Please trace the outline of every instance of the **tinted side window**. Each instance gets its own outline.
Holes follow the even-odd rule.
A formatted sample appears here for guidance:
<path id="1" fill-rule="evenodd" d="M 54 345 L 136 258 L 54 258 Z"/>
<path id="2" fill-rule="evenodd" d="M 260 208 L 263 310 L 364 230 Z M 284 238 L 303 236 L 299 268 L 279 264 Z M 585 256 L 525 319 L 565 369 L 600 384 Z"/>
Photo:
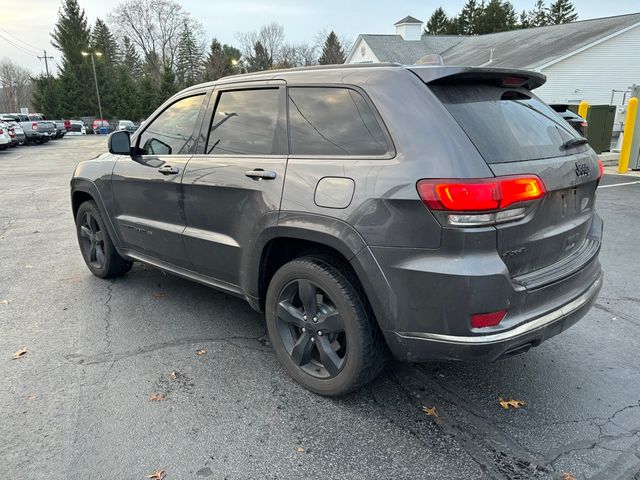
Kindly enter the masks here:
<path id="1" fill-rule="evenodd" d="M 289 114 L 291 145 L 291 154 L 296 155 L 355 155 L 374 156 L 386 154 L 389 150 L 385 135 L 372 110 L 361 94 L 354 90 L 346 88 L 320 87 L 289 87 Z"/>
<path id="2" fill-rule="evenodd" d="M 196 139 L 193 133 L 204 95 L 198 95 L 179 100 L 171 105 L 151 122 L 139 138 L 138 144 L 143 154 L 162 155 L 182 155 L 191 154 L 195 151 Z"/>
<path id="3" fill-rule="evenodd" d="M 276 128 L 278 117 L 278 105 L 279 89 L 274 89 L 226 91 L 221 93 L 212 122 L 206 150 L 206 154 L 228 154 L 251 155 L 277 154 Z"/>

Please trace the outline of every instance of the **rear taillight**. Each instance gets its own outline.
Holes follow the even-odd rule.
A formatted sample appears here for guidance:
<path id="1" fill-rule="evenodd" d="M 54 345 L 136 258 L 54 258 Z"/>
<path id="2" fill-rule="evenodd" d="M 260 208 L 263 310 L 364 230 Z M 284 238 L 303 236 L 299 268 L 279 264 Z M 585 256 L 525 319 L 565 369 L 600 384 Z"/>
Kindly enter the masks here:
<path id="1" fill-rule="evenodd" d="M 599 173 L 599 179 L 601 179 L 604 175 L 605 172 L 603 163 L 601 159 L 599 157 L 598 161 Z"/>
<path id="2" fill-rule="evenodd" d="M 539 199 L 544 196 L 545 190 L 544 184 L 536 175 L 510 176 L 484 179 L 462 180 L 420 180 L 417 185 L 418 193 L 425 204 L 432 210 L 436 211 L 457 212 L 447 216 L 447 223 L 454 225 L 483 225 L 512 220 L 523 217 L 525 213 L 525 208 L 517 208 L 509 209 L 509 206 Z"/>
<path id="3" fill-rule="evenodd" d="M 484 328 L 498 325 L 505 317 L 507 313 L 507 310 L 501 310 L 501 311 L 479 314 L 475 314 L 471 316 L 471 328 Z"/>
<path id="4" fill-rule="evenodd" d="M 32 130 L 37 130 L 38 128 L 38 124 L 35 122 L 33 122 L 32 125 Z"/>
<path id="5" fill-rule="evenodd" d="M 4 131 L 1 127 L 0 130 L 0 135 L 4 134 Z"/>

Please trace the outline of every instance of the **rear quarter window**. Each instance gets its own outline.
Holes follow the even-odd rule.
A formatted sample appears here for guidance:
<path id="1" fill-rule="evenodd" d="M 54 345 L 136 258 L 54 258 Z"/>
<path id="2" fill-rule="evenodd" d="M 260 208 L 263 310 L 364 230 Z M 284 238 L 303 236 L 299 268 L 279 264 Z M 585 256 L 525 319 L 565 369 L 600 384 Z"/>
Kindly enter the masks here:
<path id="1" fill-rule="evenodd" d="M 577 137 L 575 130 L 569 125 L 553 110 L 527 90 L 519 88 L 515 89 L 482 84 L 430 84 L 430 88 L 461 127 L 488 164 L 541 159 L 560 156 L 589 148 L 585 145 L 575 148 L 569 152 L 562 146 L 567 140 Z"/>
<path id="2" fill-rule="evenodd" d="M 360 93 L 354 89 L 339 87 L 289 87 L 288 92 L 288 102 L 291 145 L 291 154 L 305 156 L 385 156 L 390 150 L 386 135 L 371 107 Z"/>

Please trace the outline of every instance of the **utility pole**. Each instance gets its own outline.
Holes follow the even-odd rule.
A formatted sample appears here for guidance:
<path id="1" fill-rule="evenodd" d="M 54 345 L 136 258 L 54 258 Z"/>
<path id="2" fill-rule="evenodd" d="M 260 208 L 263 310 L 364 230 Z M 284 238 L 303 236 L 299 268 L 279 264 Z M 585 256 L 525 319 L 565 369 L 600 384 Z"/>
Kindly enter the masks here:
<path id="1" fill-rule="evenodd" d="M 37 58 L 40 60 L 44 60 L 45 64 L 46 74 L 48 78 L 50 76 L 49 71 L 48 64 L 48 60 L 52 60 L 55 58 L 51 56 L 47 56 L 46 50 L 43 50 L 44 54 L 44 56 L 42 57 L 38 56 Z"/>
<path id="2" fill-rule="evenodd" d="M 102 53 L 98 52 L 94 52 L 92 49 L 88 52 L 83 51 L 80 53 L 84 56 L 90 56 L 92 64 L 94 80 L 96 89 L 98 104 L 99 109 L 100 119 L 103 119 L 101 104 L 99 89 L 97 79 L 96 71 L 95 67 L 94 54 L 98 56 L 102 56 Z"/>

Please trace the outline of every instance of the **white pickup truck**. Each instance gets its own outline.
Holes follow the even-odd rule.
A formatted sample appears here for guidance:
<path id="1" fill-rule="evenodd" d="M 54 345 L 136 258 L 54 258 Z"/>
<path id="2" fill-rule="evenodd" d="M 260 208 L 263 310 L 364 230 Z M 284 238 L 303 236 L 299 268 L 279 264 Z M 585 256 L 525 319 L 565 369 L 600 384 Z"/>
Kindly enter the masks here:
<path id="1" fill-rule="evenodd" d="M 35 117 L 33 115 L 27 115 L 16 113 L 11 113 L 9 114 L 3 114 L 3 117 L 10 117 L 21 125 L 25 134 L 25 145 L 33 142 L 40 144 L 47 142 L 55 137 L 56 132 L 55 123 L 42 119 L 42 117 Z M 32 120 L 29 116 L 35 118 Z"/>

